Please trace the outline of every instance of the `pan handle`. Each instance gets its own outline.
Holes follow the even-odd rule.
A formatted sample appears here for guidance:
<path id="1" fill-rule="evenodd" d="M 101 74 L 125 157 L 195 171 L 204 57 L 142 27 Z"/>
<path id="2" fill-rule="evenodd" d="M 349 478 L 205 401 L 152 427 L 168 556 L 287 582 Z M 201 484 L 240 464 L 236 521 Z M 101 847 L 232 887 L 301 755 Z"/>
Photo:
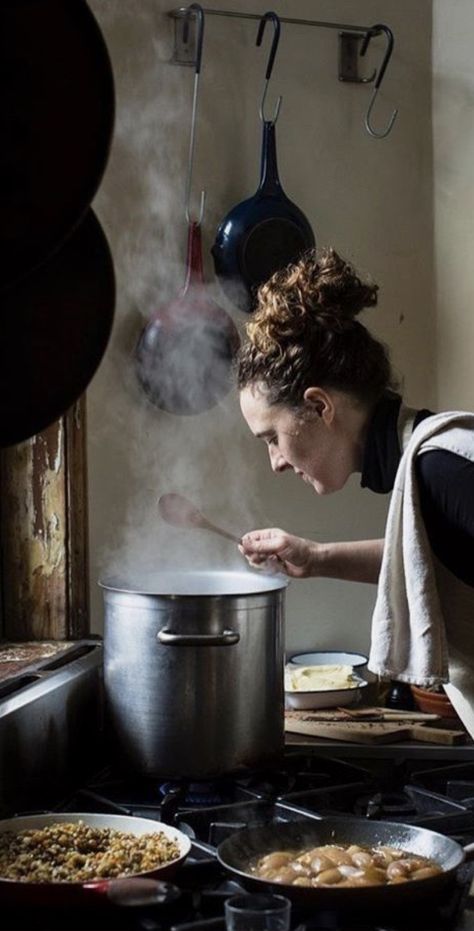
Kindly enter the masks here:
<path id="1" fill-rule="evenodd" d="M 173 632 L 167 628 L 164 628 L 157 633 L 157 638 L 163 645 L 184 646 L 230 646 L 238 643 L 240 639 L 240 635 L 237 631 L 225 630 L 219 634 L 185 634 Z"/>
<path id="2" fill-rule="evenodd" d="M 466 844 L 463 848 L 466 861 L 470 861 L 474 860 L 474 843 Z"/>
<path id="3" fill-rule="evenodd" d="M 105 897 L 114 905 L 134 907 L 168 904 L 180 896 L 180 891 L 175 885 L 149 877 L 126 877 L 115 879 L 93 881 L 81 884 L 84 889 Z"/>
<path id="4" fill-rule="evenodd" d="M 198 838 L 192 837 L 192 843 L 193 847 L 195 847 L 199 850 L 210 855 L 215 862 L 216 859 L 216 847 L 210 844 L 197 839 Z"/>

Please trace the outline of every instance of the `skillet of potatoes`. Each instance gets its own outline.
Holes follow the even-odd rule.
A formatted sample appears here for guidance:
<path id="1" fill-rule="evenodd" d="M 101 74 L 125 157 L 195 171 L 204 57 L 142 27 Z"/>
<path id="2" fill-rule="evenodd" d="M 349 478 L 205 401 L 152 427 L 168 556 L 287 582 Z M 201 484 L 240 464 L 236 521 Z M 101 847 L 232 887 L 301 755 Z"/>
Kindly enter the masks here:
<path id="1" fill-rule="evenodd" d="M 250 864 L 250 873 L 259 879 L 299 887 L 321 888 L 326 887 L 349 888 L 392 885 L 434 877 L 443 872 L 441 866 L 432 859 L 386 845 L 371 846 L 352 844 L 325 844 L 308 848 L 292 850 L 276 850 L 259 857 Z"/>

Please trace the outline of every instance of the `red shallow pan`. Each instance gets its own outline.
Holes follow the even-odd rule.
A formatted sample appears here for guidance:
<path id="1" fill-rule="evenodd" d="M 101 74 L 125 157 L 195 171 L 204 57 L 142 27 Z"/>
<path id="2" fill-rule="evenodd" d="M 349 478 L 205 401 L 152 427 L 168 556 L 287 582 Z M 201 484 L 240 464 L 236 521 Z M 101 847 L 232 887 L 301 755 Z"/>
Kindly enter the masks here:
<path id="1" fill-rule="evenodd" d="M 106 905 L 113 904 L 136 905 L 164 904 L 173 898 L 174 887 L 160 881 L 170 878 L 184 861 L 191 849 L 191 841 L 186 835 L 174 827 L 149 819 L 116 815 L 80 813 L 51 814 L 20 817 L 0 821 L 0 834 L 11 831 L 36 830 L 56 823 L 76 823 L 80 821 L 89 826 L 97 828 L 109 828 L 139 835 L 160 832 L 178 844 L 179 856 L 154 870 L 134 874 L 123 878 L 82 882 L 32 882 L 16 881 L 0 877 L 0 902 L 2 906 L 21 905 L 25 907 L 37 906 Z"/>

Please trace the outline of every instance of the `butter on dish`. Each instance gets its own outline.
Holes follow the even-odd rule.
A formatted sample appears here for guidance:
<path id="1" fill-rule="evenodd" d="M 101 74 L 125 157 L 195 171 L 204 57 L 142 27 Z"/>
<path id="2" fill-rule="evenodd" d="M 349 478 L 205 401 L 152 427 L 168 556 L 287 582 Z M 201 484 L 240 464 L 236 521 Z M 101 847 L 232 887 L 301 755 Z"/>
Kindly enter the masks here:
<path id="1" fill-rule="evenodd" d="M 285 666 L 285 691 L 290 692 L 326 691 L 357 688 L 360 683 L 360 678 L 354 673 L 352 665 L 330 664 L 315 666 Z"/>

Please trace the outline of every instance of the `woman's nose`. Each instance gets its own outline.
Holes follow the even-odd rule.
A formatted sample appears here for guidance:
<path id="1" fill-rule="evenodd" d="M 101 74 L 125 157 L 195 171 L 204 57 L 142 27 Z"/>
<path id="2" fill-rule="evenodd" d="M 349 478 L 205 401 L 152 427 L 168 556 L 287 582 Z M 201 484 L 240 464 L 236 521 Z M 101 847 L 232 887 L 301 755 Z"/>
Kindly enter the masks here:
<path id="1" fill-rule="evenodd" d="M 269 446 L 269 452 L 272 471 L 277 473 L 285 471 L 289 466 L 285 459 L 281 454 L 278 449 L 273 448 Z"/>

